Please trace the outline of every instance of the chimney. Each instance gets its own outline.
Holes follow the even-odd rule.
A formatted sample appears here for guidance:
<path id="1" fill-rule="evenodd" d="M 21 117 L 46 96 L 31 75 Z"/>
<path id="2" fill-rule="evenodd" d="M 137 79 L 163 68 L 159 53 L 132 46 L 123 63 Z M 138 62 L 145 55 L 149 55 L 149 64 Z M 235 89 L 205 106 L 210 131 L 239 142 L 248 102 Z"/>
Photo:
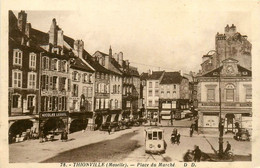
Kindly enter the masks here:
<path id="1" fill-rule="evenodd" d="M 129 60 L 125 60 L 127 68 L 129 68 Z"/>
<path id="2" fill-rule="evenodd" d="M 29 38 L 30 37 L 31 29 L 31 24 L 29 23 L 27 23 L 25 29 L 25 35 Z"/>
<path id="3" fill-rule="evenodd" d="M 117 57 L 118 54 L 116 53 L 114 53 L 112 57 L 118 62 Z"/>
<path id="4" fill-rule="evenodd" d="M 57 45 L 62 47 L 63 48 L 64 41 L 63 34 L 63 30 L 58 30 L 57 35 Z"/>
<path id="5" fill-rule="evenodd" d="M 118 55 L 118 62 L 122 67 L 123 61 L 123 52 L 120 52 Z"/>
<path id="6" fill-rule="evenodd" d="M 110 57 L 109 55 L 105 55 L 104 60 L 105 58 L 105 68 L 108 69 L 109 69 Z"/>
<path id="7" fill-rule="evenodd" d="M 52 22 L 49 32 L 49 43 L 55 46 L 57 45 L 57 25 L 55 17 L 52 21 Z"/>
<path id="8" fill-rule="evenodd" d="M 111 59 L 112 57 L 112 49 L 110 44 L 109 55 Z"/>
<path id="9" fill-rule="evenodd" d="M 152 72 L 149 68 L 148 73 L 149 76 L 150 74 L 151 76 Z"/>
<path id="10" fill-rule="evenodd" d="M 183 74 L 182 75 L 182 70 L 179 70 L 180 75 L 182 76 Z"/>
<path id="11" fill-rule="evenodd" d="M 18 27 L 20 31 L 25 32 L 25 30 L 27 19 L 27 13 L 24 12 L 26 11 L 20 10 L 22 11 L 18 13 L 18 20 L 17 24 L 18 22 Z"/>
<path id="12" fill-rule="evenodd" d="M 81 40 L 75 40 L 74 43 L 74 49 L 76 52 L 76 54 L 79 58 L 83 59 L 84 44 L 85 43 Z"/>

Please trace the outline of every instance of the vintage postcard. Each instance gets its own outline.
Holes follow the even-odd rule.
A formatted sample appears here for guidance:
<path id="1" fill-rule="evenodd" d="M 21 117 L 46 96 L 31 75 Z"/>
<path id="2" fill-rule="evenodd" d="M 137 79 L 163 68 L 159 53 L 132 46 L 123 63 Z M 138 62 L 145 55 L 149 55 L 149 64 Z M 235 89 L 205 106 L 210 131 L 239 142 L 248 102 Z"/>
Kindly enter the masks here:
<path id="1" fill-rule="evenodd" d="M 260 167 L 259 155 L 260 144 L 259 83 L 260 0 L 223 1 L 179 1 L 131 0 L 72 1 L 68 0 L 46 1 L 17 0 L 12 2 L 2 1 L 1 6 L 1 80 L 0 153 L 0 167 L 6 168 L 27 167 L 56 167 L 63 168 L 86 167 L 117 168 L 121 167 L 132 168 L 161 167 L 165 168 L 182 167 Z"/>

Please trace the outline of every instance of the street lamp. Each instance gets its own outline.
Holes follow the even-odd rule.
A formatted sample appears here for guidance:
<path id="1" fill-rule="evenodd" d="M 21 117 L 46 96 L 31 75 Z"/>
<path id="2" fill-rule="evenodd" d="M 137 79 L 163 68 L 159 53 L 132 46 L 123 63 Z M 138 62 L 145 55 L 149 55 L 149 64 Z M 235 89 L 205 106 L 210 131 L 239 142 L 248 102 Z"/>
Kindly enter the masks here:
<path id="1" fill-rule="evenodd" d="M 221 103 L 221 85 L 220 87 L 221 83 L 221 75 L 220 62 L 220 58 L 218 58 L 219 67 L 218 66 L 219 70 L 219 74 L 218 78 L 219 86 L 219 111 L 220 109 L 219 116 L 219 126 L 218 124 L 219 132 L 219 157 L 222 158 L 223 154 L 223 131 L 224 127 L 222 121 L 221 112 L 222 114 Z M 219 55 L 217 51 L 215 50 L 210 50 L 207 54 L 207 55 L 211 52 L 215 52 L 217 56 L 218 57 Z"/>

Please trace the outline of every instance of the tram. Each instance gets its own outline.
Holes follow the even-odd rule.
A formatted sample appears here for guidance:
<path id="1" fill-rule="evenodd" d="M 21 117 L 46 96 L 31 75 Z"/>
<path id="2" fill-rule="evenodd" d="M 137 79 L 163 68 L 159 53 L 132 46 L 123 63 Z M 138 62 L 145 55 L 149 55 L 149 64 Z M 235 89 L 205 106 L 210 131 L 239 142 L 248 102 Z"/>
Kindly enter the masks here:
<path id="1" fill-rule="evenodd" d="M 166 143 L 164 139 L 164 130 L 156 127 L 154 128 L 147 128 L 145 131 L 145 152 L 147 153 L 156 154 L 160 154 L 165 153 L 166 149 Z"/>

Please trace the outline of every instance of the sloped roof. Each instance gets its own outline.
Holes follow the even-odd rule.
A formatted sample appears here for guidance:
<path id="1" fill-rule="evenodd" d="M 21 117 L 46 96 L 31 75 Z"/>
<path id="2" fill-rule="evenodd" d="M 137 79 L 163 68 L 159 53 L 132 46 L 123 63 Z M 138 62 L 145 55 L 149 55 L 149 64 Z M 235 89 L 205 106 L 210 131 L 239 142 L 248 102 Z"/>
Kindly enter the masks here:
<path id="1" fill-rule="evenodd" d="M 13 12 L 11 11 L 9 11 L 9 42 L 10 44 L 14 44 L 20 47 L 21 48 L 29 50 L 34 50 L 36 52 L 45 51 L 42 48 L 37 45 L 37 41 L 33 38 L 32 37 L 28 38 L 24 33 L 20 31 L 17 25 L 17 19 Z M 29 40 L 30 44 L 29 46 L 25 45 L 21 45 L 22 41 L 23 40 L 24 40 L 26 45 L 27 40 L 28 42 Z"/>
<path id="2" fill-rule="evenodd" d="M 148 79 L 151 80 L 159 80 L 162 75 L 163 75 L 164 71 L 153 71 L 151 75 L 148 76 Z"/>
<path id="3" fill-rule="evenodd" d="M 69 67 L 76 69 L 90 72 L 94 72 L 90 67 L 83 62 L 80 58 L 76 57 L 74 58 L 74 62 L 70 64 L 71 66 Z"/>
<path id="4" fill-rule="evenodd" d="M 98 63 L 98 61 L 96 61 L 85 49 L 83 52 L 83 59 L 93 67 L 96 71 L 106 73 L 110 73 L 110 71 Z"/>
<path id="5" fill-rule="evenodd" d="M 223 64 L 222 66 L 211 71 L 201 76 L 204 77 L 217 77 L 219 76 L 219 72 L 222 71 L 223 67 Z M 237 64 L 239 74 L 237 75 L 246 76 L 251 77 L 252 75 L 252 71 L 247 69 L 243 67 L 238 64 L 238 66 Z"/>
<path id="6" fill-rule="evenodd" d="M 183 78 L 179 72 L 165 72 L 163 77 L 160 83 L 161 84 L 177 84 L 181 83 L 181 81 L 184 77 Z"/>
<path id="7" fill-rule="evenodd" d="M 138 70 L 134 68 L 129 67 L 129 69 L 130 75 L 138 77 L 140 77 Z"/>
<path id="8" fill-rule="evenodd" d="M 148 73 L 142 73 L 140 77 L 142 79 L 140 80 L 144 80 L 148 79 Z"/>

